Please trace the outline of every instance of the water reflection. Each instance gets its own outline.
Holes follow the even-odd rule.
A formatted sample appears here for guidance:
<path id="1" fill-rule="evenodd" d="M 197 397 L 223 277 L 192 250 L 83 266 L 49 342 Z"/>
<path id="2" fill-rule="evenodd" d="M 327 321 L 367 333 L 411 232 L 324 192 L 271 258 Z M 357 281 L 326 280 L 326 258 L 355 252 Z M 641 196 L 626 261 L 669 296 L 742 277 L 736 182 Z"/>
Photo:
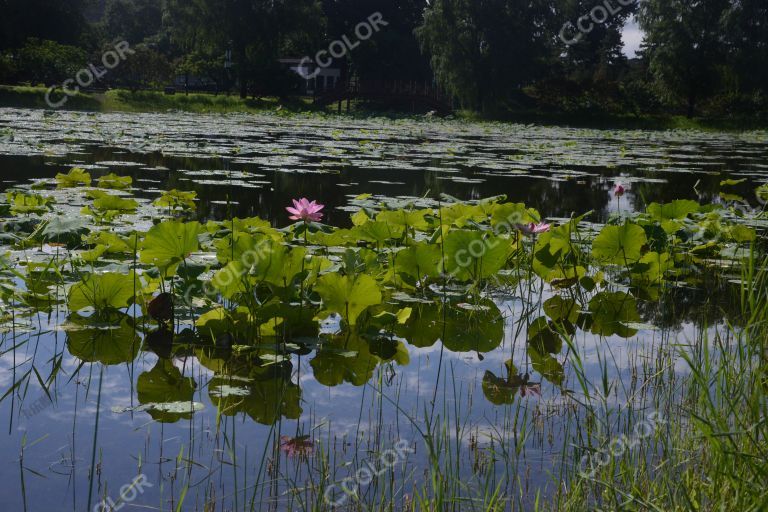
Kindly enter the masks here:
<path id="1" fill-rule="evenodd" d="M 713 328 L 723 319 L 739 325 L 738 288 L 725 277 L 695 276 L 666 290 L 599 291 L 589 300 L 565 296 L 555 300 L 550 289 L 534 283 L 541 302 L 531 310 L 522 290 L 481 297 L 466 305 L 441 296 L 387 298 L 387 309 L 412 308 L 405 322 L 370 317 L 344 332 L 316 324 L 316 308 L 292 306 L 265 310 L 264 321 L 278 319 L 259 336 L 224 322 L 194 334 L 189 321 L 173 332 L 168 327 L 135 325 L 131 314 L 109 319 L 83 317 L 57 318 L 60 290 L 52 290 L 46 276 L 37 276 L 24 299 L 43 312 L 24 327 L 3 333 L 0 361 L 1 418 L 9 418 L 9 434 L 0 451 L 9 460 L 17 460 L 23 436 L 40 441 L 24 450 L 24 465 L 50 479 L 28 483 L 28 494 L 6 493 L 0 502 L 8 510 L 51 508 L 81 510 L 89 493 L 91 447 L 98 456 L 98 481 L 113 489 L 146 470 L 160 486 L 147 494 L 147 502 L 174 508 L 185 485 L 192 501 L 220 503 L 223 509 L 248 509 L 251 503 L 271 503 L 274 509 L 298 508 L 296 487 L 324 464 L 319 458 L 287 459 L 300 451 L 313 457 L 329 449 L 337 472 L 404 439 L 421 441 L 409 418 L 451 419 L 437 426 L 457 436 L 457 469 L 470 487 L 478 473 L 506 475 L 498 482 L 528 505 L 536 498 L 517 486 L 517 474 L 528 474 L 533 483 L 545 483 L 567 435 L 569 397 L 579 385 L 567 363 L 561 332 L 570 333 L 580 346 L 587 375 L 596 382 L 633 383 L 636 359 L 659 360 L 665 339 Z M 196 190 L 200 220 L 259 216 L 280 227 L 289 223 L 283 208 L 298 196 L 322 199 L 331 225 L 349 226 L 349 199 L 363 193 L 438 200 L 443 193 L 463 200 L 504 194 L 556 218 L 594 210 L 593 222 L 604 220 L 619 207 L 609 191 L 618 179 L 630 186 L 621 208 L 639 210 L 649 203 L 689 198 L 704 202 L 721 202 L 723 172 L 749 179 L 731 190 L 749 201 L 753 183 L 766 177 L 765 169 L 754 164 L 768 156 L 765 143 L 724 134 L 687 136 L 635 132 L 607 133 L 558 129 L 467 126 L 300 120 L 166 116 L 80 116 L 66 113 L 46 122 L 30 112 L 22 125 L 17 111 L 1 111 L 0 123 L 16 130 L 15 142 L 0 142 L 0 168 L 5 183 L 52 177 L 76 163 L 90 166 L 94 178 L 112 172 L 133 177 L 137 196 L 155 199 L 161 189 Z M 19 412 L 36 401 L 49 377 L 54 405 L 30 419 Z M 410 482 L 423 472 L 428 458 L 422 454 L 402 467 Z M 620 403 L 635 399 L 632 387 L 616 386 L 606 399 Z M 0 475 L 7 483 L 19 481 L 17 465 L 3 465 Z M 527 437 L 518 426 L 519 416 L 534 417 Z M 499 449 L 520 454 L 501 461 Z M 601 368 L 609 353 L 616 365 Z M 156 320 L 167 317 L 159 307 Z"/>

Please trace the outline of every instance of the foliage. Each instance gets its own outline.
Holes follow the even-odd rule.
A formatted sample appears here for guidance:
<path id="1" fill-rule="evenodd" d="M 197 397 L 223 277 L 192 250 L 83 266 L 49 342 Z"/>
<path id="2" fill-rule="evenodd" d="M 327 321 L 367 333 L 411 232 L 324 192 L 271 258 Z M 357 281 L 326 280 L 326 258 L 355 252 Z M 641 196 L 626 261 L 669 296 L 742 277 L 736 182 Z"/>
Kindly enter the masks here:
<path id="1" fill-rule="evenodd" d="M 111 172 L 110 174 L 100 177 L 98 181 L 98 187 L 107 189 L 124 190 L 130 188 L 134 180 L 129 176 L 119 176 Z"/>
<path id="2" fill-rule="evenodd" d="M 15 215 L 34 214 L 40 215 L 52 210 L 55 199 L 50 197 L 45 197 L 35 194 L 29 195 L 22 192 L 9 192 L 5 195 L 10 206 L 10 212 Z"/>
<path id="3" fill-rule="evenodd" d="M 86 186 L 87 187 L 91 185 L 91 175 L 83 169 L 75 167 L 70 170 L 68 174 L 64 174 L 60 173 L 55 176 L 58 183 L 58 188 L 62 189 L 65 188 L 74 188 L 82 186 Z"/>
<path id="4" fill-rule="evenodd" d="M 94 308 L 99 314 L 111 310 L 117 310 L 127 307 L 134 298 L 135 288 L 135 277 L 131 274 L 106 273 L 104 274 L 91 274 L 72 286 L 68 295 L 68 306 L 71 312 L 79 312 L 86 308 Z"/>
<path id="5" fill-rule="evenodd" d="M 87 53 L 80 48 L 72 46 L 60 44 L 54 41 L 47 40 L 29 39 L 23 47 L 18 50 L 17 70 L 19 79 L 28 80 L 34 83 L 55 84 L 72 77 L 87 64 Z"/>
<path id="6" fill-rule="evenodd" d="M 202 230 L 198 222 L 184 223 L 176 221 L 164 221 L 150 229 L 142 243 L 141 258 L 142 263 L 150 264 L 156 267 L 165 275 L 174 274 L 177 267 L 192 253 L 198 250 L 199 246 L 198 236 Z"/>
<path id="7" fill-rule="evenodd" d="M 195 201 L 197 197 L 197 193 L 193 191 L 187 192 L 174 189 L 169 191 L 164 192 L 162 196 L 155 201 L 154 205 L 161 208 L 167 208 L 170 210 L 195 211 L 196 208 Z"/>

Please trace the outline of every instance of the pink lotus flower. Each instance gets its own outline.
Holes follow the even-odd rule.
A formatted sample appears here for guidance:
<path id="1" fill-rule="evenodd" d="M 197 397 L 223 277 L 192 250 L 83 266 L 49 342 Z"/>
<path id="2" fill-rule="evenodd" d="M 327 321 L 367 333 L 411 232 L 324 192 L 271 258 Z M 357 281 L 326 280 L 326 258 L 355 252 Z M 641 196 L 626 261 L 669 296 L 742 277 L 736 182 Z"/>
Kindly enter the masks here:
<path id="1" fill-rule="evenodd" d="M 541 383 L 524 383 L 520 388 L 520 394 L 523 398 L 527 395 L 532 396 L 537 396 L 541 397 Z"/>
<path id="2" fill-rule="evenodd" d="M 517 229 L 526 235 L 533 235 L 548 232 L 551 228 L 551 224 L 539 223 L 532 223 L 528 224 L 522 225 L 517 225 Z"/>
<path id="3" fill-rule="evenodd" d="M 315 200 L 311 202 L 305 198 L 298 200 L 293 200 L 294 207 L 287 207 L 286 210 L 293 215 L 289 218 L 295 221 L 314 222 L 318 222 L 323 219 L 323 214 L 319 212 L 324 209 L 325 206 L 321 204 L 317 204 Z"/>
<path id="4" fill-rule="evenodd" d="M 308 436 L 304 436 L 295 438 L 291 438 L 288 436 L 281 436 L 281 450 L 288 456 L 307 456 L 312 454 L 314 450 L 314 444 L 310 441 Z"/>
<path id="5" fill-rule="evenodd" d="M 615 197 L 619 198 L 623 196 L 624 195 L 626 191 L 625 187 L 621 183 L 617 183 L 614 189 L 614 193 Z"/>

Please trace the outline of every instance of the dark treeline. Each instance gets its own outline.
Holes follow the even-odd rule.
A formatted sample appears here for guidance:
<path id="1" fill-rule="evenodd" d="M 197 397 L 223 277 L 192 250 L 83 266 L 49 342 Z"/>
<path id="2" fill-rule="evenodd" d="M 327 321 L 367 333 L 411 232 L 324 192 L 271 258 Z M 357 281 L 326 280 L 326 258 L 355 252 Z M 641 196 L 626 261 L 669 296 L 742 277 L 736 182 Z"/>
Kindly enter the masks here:
<path id="1" fill-rule="evenodd" d="M 173 84 L 251 95 L 286 96 L 300 92 L 301 78 L 279 61 L 312 56 L 344 36 L 354 42 L 356 26 L 378 11 L 388 24 L 334 63 L 348 79 L 428 83 L 441 87 L 457 106 L 489 113 L 522 110 L 648 114 L 677 114 L 719 116 L 768 113 L 768 2 L 762 0 L 371 0 L 0 0 L 0 83 L 58 84 L 89 63 L 99 63 L 104 52 L 117 42 L 125 39 L 136 53 L 102 78 L 102 86 L 163 87 Z M 633 19 L 638 21 L 646 36 L 637 59 L 629 59 L 623 54 L 622 30 Z"/>

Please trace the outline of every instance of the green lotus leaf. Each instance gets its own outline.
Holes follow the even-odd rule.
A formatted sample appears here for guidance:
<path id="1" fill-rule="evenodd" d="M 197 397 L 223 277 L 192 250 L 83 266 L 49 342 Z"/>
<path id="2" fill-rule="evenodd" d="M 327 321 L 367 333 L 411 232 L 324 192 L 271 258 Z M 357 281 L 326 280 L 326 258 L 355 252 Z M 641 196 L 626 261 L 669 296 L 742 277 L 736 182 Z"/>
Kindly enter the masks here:
<path id="1" fill-rule="evenodd" d="M 564 368 L 560 362 L 552 355 L 548 353 L 543 353 L 538 350 L 535 345 L 528 344 L 527 352 L 531 361 L 531 365 L 535 371 L 542 375 L 546 380 L 558 386 L 562 386 L 565 376 Z"/>
<path id="2" fill-rule="evenodd" d="M 444 262 L 445 272 L 461 281 L 476 280 L 491 277 L 503 268 L 509 255 L 510 245 L 507 239 L 494 236 L 484 236 L 482 232 L 465 230 L 451 231 L 445 238 L 444 250 L 445 256 Z"/>
<path id="3" fill-rule="evenodd" d="M 198 222 L 186 223 L 175 221 L 164 221 L 151 228 L 143 241 L 140 259 L 142 263 L 156 266 L 159 270 L 167 275 L 174 274 L 180 263 L 192 253 L 199 249 L 199 243 L 198 236 L 201 232 L 201 226 Z"/>
<path id="4" fill-rule="evenodd" d="M 446 207 L 440 208 L 439 217 L 440 221 L 443 226 L 455 226 L 459 228 L 464 228 L 472 221 L 481 222 L 487 220 L 488 214 L 481 205 L 471 205 L 464 203 L 459 203 Z"/>
<path id="5" fill-rule="evenodd" d="M 358 239 L 358 233 L 348 229 L 338 229 L 331 233 L 327 233 L 320 231 L 309 235 L 310 242 L 314 244 L 326 247 L 339 247 L 357 245 Z"/>
<path id="6" fill-rule="evenodd" d="M 529 327 L 528 332 L 528 343 L 536 348 L 539 353 L 543 353 L 558 354 L 562 349 L 562 340 L 556 331 L 550 325 L 545 316 L 534 320 Z"/>
<path id="7" fill-rule="evenodd" d="M 173 210 L 195 211 L 196 205 L 195 201 L 197 197 L 197 193 L 194 191 L 185 192 L 174 189 L 164 193 L 163 195 L 154 202 L 155 207 L 166 208 Z"/>
<path id="8" fill-rule="evenodd" d="M 699 212 L 701 208 L 699 204 L 695 201 L 689 200 L 677 200 L 667 204 L 651 203 L 646 210 L 649 216 L 654 220 L 660 222 L 668 220 L 676 220 L 685 219 L 690 214 Z"/>
<path id="9" fill-rule="evenodd" d="M 408 320 L 405 324 L 398 324 L 394 326 L 394 331 L 397 336 L 406 340 L 410 345 L 420 348 L 425 348 L 433 346 L 441 337 L 443 333 L 443 320 L 441 309 L 437 303 L 420 303 L 414 305 Z"/>
<path id="10" fill-rule="evenodd" d="M 417 279 L 422 279 L 426 277 L 436 278 L 440 276 L 441 272 L 442 253 L 438 245 L 419 242 L 394 254 L 395 262 L 394 267 L 396 272 L 405 274 Z"/>
<path id="11" fill-rule="evenodd" d="M 397 336 L 406 340 L 410 345 L 420 348 L 432 347 L 438 340 L 442 340 L 446 348 L 454 352 L 474 352 L 487 353 L 496 349 L 503 342 L 504 330 L 504 320 L 496 304 L 492 300 L 484 299 L 470 309 L 448 305 L 442 306 L 436 303 L 422 304 L 414 304 L 408 319 L 404 324 L 394 326 L 394 331 Z"/>
<path id="12" fill-rule="evenodd" d="M 55 179 L 57 180 L 59 189 L 70 188 L 74 188 L 83 186 L 88 187 L 91 185 L 91 176 L 83 169 L 75 167 L 67 174 L 57 174 Z"/>
<path id="13" fill-rule="evenodd" d="M 383 244 L 393 239 L 398 239 L 402 237 L 404 232 L 404 226 L 377 221 L 370 221 L 358 226 L 356 226 L 350 231 L 357 239 L 379 244 Z"/>
<path id="14" fill-rule="evenodd" d="M 248 310 L 243 306 L 239 307 L 233 312 L 219 306 L 203 314 L 196 320 L 195 325 L 200 335 L 207 338 L 210 337 L 214 339 L 224 334 L 236 334 L 247 329 L 251 325 L 249 321 L 250 317 Z"/>
<path id="15" fill-rule="evenodd" d="M 239 279 L 233 280 L 223 271 L 218 273 L 213 282 L 219 290 L 227 289 L 227 295 L 231 296 L 239 291 L 245 291 L 245 277 L 251 286 L 261 283 L 267 283 L 279 288 L 286 288 L 291 286 L 298 275 L 306 272 L 305 285 L 312 284 L 318 273 L 332 266 L 330 261 L 322 257 L 309 257 L 305 247 L 290 248 L 281 242 L 267 236 L 259 235 L 240 234 L 234 237 L 235 244 L 228 248 L 224 245 L 218 244 L 218 260 L 231 261 L 224 269 Z"/>
<path id="16" fill-rule="evenodd" d="M 211 280 L 211 285 L 224 297 L 231 300 L 239 294 L 246 293 L 250 290 L 252 286 L 247 275 L 248 272 L 239 261 L 232 261 L 223 268 L 216 272 Z"/>
<path id="17" fill-rule="evenodd" d="M 100 313 L 111 310 L 117 310 L 128 307 L 133 301 L 135 289 L 140 289 L 140 285 L 134 282 L 135 276 L 132 272 L 128 274 L 111 273 L 99 274 L 91 274 L 81 281 L 75 284 L 70 288 L 68 296 L 68 306 L 71 312 L 78 312 L 90 306 Z"/>
<path id="18" fill-rule="evenodd" d="M 45 226 L 41 233 L 42 240 L 51 242 L 62 243 L 69 245 L 78 245 L 83 234 L 87 233 L 89 224 L 86 218 L 78 217 L 72 217 L 58 216 L 50 219 Z"/>
<path id="19" fill-rule="evenodd" d="M 128 237 L 124 237 L 109 231 L 95 231 L 85 238 L 85 242 L 92 245 L 103 246 L 106 254 L 132 254 L 139 248 L 138 236 L 134 234 Z"/>
<path id="20" fill-rule="evenodd" d="M 363 386 L 372 378 L 374 371 L 380 362 L 379 358 L 371 353 L 369 345 L 356 334 L 351 334 L 347 337 L 336 339 L 319 350 L 310 364 L 313 370 L 313 375 L 318 382 L 326 386 L 334 387 L 346 382 L 356 386 Z"/>
<path id="21" fill-rule="evenodd" d="M 736 186 L 744 183 L 748 181 L 747 177 L 742 179 L 727 179 L 720 182 L 720 186 L 722 187 L 727 186 Z"/>
<path id="22" fill-rule="evenodd" d="M 504 337 L 504 318 L 495 303 L 488 299 L 484 299 L 473 305 L 471 309 L 453 306 L 445 306 L 449 309 L 444 312 L 445 323 L 444 332 L 439 335 L 446 348 L 454 352 L 471 352 L 488 353 L 498 348 Z"/>
<path id="23" fill-rule="evenodd" d="M 624 324 L 634 324 L 640 322 L 640 316 L 637 309 L 636 299 L 627 293 L 621 292 L 601 292 L 594 296 L 589 304 L 589 310 L 592 316 L 592 333 L 604 336 L 610 336 L 617 335 L 624 338 L 629 338 L 637 334 L 637 330 L 629 327 Z"/>
<path id="24" fill-rule="evenodd" d="M 524 382 L 519 376 L 519 372 L 510 359 L 505 364 L 508 371 L 509 378 L 505 379 L 498 377 L 491 371 L 486 371 L 482 381 L 482 389 L 485 396 L 492 404 L 500 406 L 513 404 L 518 393 Z"/>
<path id="25" fill-rule="evenodd" d="M 755 190 L 756 196 L 760 201 L 764 203 L 768 202 L 768 184 L 764 184 L 759 187 Z"/>
<path id="26" fill-rule="evenodd" d="M 645 230 L 640 226 L 629 222 L 621 226 L 605 226 L 592 243 L 592 256 L 601 263 L 606 264 L 628 265 L 636 262 L 641 259 L 643 248 L 648 242 Z"/>
<path id="27" fill-rule="evenodd" d="M 560 278 L 575 277 L 571 271 L 573 264 L 563 265 L 568 257 L 577 258 L 579 254 L 572 241 L 572 236 L 580 219 L 575 219 L 570 222 L 566 223 L 540 235 L 537 239 L 534 250 L 533 267 L 534 272 L 547 282 Z"/>
<path id="28" fill-rule="evenodd" d="M 135 199 L 126 198 L 108 194 L 103 194 L 96 198 L 93 204 L 94 208 L 100 211 L 131 212 L 135 211 L 138 207 L 138 203 Z"/>
<path id="29" fill-rule="evenodd" d="M 581 307 L 574 299 L 570 298 L 566 299 L 559 295 L 556 295 L 544 302 L 543 307 L 545 313 L 552 321 L 557 322 L 566 321 L 573 324 L 577 321 Z"/>
<path id="30" fill-rule="evenodd" d="M 105 189 L 124 190 L 130 188 L 134 180 L 129 176 L 122 177 L 117 175 L 113 173 L 111 173 L 98 179 L 98 187 Z"/>
<path id="31" fill-rule="evenodd" d="M 359 317 L 368 307 L 382 303 L 382 295 L 378 284 L 375 279 L 365 274 L 354 276 L 341 276 L 337 274 L 325 274 L 318 279 L 314 289 L 323 300 L 323 310 L 317 317 L 324 318 L 333 313 L 339 313 L 349 325 L 355 325 Z"/>
<path id="32" fill-rule="evenodd" d="M 175 412 L 173 407 L 155 407 L 156 404 L 167 404 L 192 403 L 195 390 L 197 386 L 193 378 L 183 376 L 178 368 L 169 359 L 159 359 L 152 369 L 139 375 L 136 386 L 138 402 L 144 405 L 154 405 L 146 410 L 154 420 L 164 423 L 173 423 L 183 419 L 191 419 L 194 408 L 181 408 Z"/>
<path id="33" fill-rule="evenodd" d="M 10 213 L 14 215 L 41 214 L 49 212 L 53 209 L 53 204 L 56 202 L 54 198 L 46 197 L 35 194 L 30 195 L 20 192 L 8 192 L 6 195 L 10 208 Z"/>
<path id="34" fill-rule="evenodd" d="M 253 382 L 247 382 L 222 376 L 212 379 L 208 385 L 210 400 L 219 410 L 222 415 L 233 416 L 241 412 L 246 414 L 259 424 L 266 425 L 273 425 L 282 417 L 290 419 L 298 419 L 302 414 L 301 401 L 301 388 L 288 379 L 278 376 L 265 379 L 261 378 Z"/>
<path id="35" fill-rule="evenodd" d="M 415 229 L 421 231 L 428 229 L 429 224 L 425 218 L 427 215 L 432 213 L 431 210 L 417 210 L 413 211 L 405 210 L 399 210 L 391 211 L 381 211 L 376 217 L 377 222 L 383 223 L 404 228 Z"/>
<path id="36" fill-rule="evenodd" d="M 674 268 L 674 262 L 670 254 L 666 253 L 648 252 L 632 267 L 631 274 L 632 281 L 637 284 L 652 285 L 659 284 L 667 272 Z"/>
<path id="37" fill-rule="evenodd" d="M 214 241 L 214 246 L 217 251 L 217 260 L 223 265 L 233 261 L 243 261 L 247 254 L 249 263 L 261 257 L 263 252 L 267 249 L 266 245 L 271 239 L 263 235 L 240 231 Z"/>
<path id="38" fill-rule="evenodd" d="M 734 241 L 738 243 L 748 243 L 753 242 L 757 239 L 757 235 L 756 231 L 752 228 L 742 225 L 734 225 L 728 228 L 728 233 L 729 237 Z"/>
<path id="39" fill-rule="evenodd" d="M 89 319 L 73 316 L 66 326 L 67 348 L 72 355 L 85 362 L 99 362 L 105 365 L 117 365 L 131 362 L 138 356 L 141 345 L 141 340 L 137 335 L 134 327 L 128 323 L 128 319 L 124 318 L 118 325 L 99 325 L 94 323 Z"/>
<path id="40" fill-rule="evenodd" d="M 514 231 L 518 224 L 526 224 L 534 222 L 540 222 L 541 218 L 540 214 L 535 209 L 528 209 L 523 203 L 506 203 L 502 204 L 496 204 L 492 210 L 491 225 L 498 233 L 508 233 Z"/>

